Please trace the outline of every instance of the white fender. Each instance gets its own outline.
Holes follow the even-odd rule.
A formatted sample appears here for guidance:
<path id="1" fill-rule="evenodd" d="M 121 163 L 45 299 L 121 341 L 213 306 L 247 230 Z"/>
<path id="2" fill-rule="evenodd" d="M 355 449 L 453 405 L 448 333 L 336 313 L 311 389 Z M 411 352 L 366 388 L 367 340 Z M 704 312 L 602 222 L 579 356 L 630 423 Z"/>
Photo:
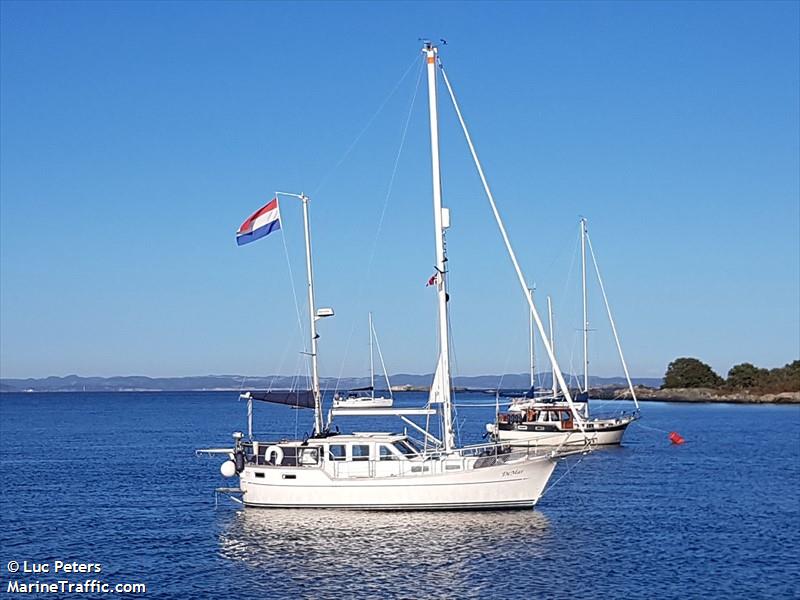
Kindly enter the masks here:
<path id="1" fill-rule="evenodd" d="M 228 461 L 223 462 L 220 467 L 220 471 L 223 476 L 227 478 L 232 477 L 236 475 L 236 467 L 234 461 L 230 460 L 226 460 Z"/>

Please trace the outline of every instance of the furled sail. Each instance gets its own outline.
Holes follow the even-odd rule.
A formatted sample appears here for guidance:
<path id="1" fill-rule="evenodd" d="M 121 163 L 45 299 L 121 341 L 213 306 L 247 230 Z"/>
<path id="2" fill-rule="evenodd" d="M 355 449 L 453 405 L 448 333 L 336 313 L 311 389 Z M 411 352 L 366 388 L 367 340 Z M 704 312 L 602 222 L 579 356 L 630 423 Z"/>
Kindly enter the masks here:
<path id="1" fill-rule="evenodd" d="M 441 360 L 441 355 L 437 362 L 437 366 L 433 382 L 430 389 L 429 396 L 429 404 L 436 404 L 444 402 L 444 393 L 445 395 L 444 387 L 445 383 L 443 380 Z"/>
<path id="2" fill-rule="evenodd" d="M 309 390 L 293 390 L 291 391 L 256 391 L 248 392 L 242 396 L 246 399 L 251 399 L 261 401 L 293 406 L 301 408 L 314 408 L 315 404 L 313 391 Z"/>

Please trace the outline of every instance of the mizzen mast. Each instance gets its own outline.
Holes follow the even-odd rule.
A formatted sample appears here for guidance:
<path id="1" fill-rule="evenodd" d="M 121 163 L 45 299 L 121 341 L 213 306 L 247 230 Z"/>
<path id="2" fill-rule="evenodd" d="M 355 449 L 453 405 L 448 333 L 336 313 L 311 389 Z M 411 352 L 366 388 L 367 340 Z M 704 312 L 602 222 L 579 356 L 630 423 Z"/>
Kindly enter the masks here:
<path id="1" fill-rule="evenodd" d="M 324 428 L 322 410 L 322 396 L 320 385 L 318 363 L 318 335 L 316 325 L 316 320 L 333 315 L 333 309 L 327 308 L 317 311 L 315 303 L 312 256 L 309 209 L 310 198 L 304 194 L 297 194 L 285 192 L 276 192 L 276 195 L 290 196 L 298 199 L 302 202 L 305 240 L 306 265 L 309 320 L 311 371 L 311 383 L 314 400 L 314 431 L 316 435 L 324 434 Z"/>
<path id="2" fill-rule="evenodd" d="M 312 372 L 312 389 L 315 403 L 314 410 L 315 434 L 323 434 L 322 403 L 318 366 L 318 334 L 316 328 L 317 315 L 316 311 L 313 280 L 313 270 L 311 250 L 309 206 L 308 208 L 309 198 L 303 194 L 299 195 L 303 205 L 304 228 L 305 232 L 306 266 L 308 285 L 308 296 L 311 362 Z"/>

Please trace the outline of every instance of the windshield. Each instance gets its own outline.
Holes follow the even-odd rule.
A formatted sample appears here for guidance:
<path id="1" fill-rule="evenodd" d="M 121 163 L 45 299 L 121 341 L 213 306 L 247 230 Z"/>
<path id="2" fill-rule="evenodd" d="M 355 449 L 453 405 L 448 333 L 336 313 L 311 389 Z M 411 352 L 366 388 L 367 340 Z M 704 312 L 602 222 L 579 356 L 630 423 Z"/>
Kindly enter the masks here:
<path id="1" fill-rule="evenodd" d="M 402 454 L 407 455 L 415 455 L 419 454 L 419 449 L 415 447 L 415 445 L 411 439 L 402 440 L 395 442 L 395 446 Z"/>

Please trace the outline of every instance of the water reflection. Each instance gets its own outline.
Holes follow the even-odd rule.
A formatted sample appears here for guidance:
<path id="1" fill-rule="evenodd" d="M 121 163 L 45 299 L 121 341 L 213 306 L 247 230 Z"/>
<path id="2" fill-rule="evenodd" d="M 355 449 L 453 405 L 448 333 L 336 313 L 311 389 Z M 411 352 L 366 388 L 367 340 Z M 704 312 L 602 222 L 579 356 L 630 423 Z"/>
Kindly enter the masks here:
<path id="1" fill-rule="evenodd" d="M 551 530 L 547 518 L 537 511 L 473 512 L 390 512 L 246 509 L 231 514 L 220 535 L 220 553 L 225 558 L 245 566 L 256 584 L 274 592 L 327 597 L 339 591 L 363 597 L 432 597 L 474 596 L 500 593 L 505 584 L 500 574 L 521 560 L 535 560 L 542 557 Z"/>

